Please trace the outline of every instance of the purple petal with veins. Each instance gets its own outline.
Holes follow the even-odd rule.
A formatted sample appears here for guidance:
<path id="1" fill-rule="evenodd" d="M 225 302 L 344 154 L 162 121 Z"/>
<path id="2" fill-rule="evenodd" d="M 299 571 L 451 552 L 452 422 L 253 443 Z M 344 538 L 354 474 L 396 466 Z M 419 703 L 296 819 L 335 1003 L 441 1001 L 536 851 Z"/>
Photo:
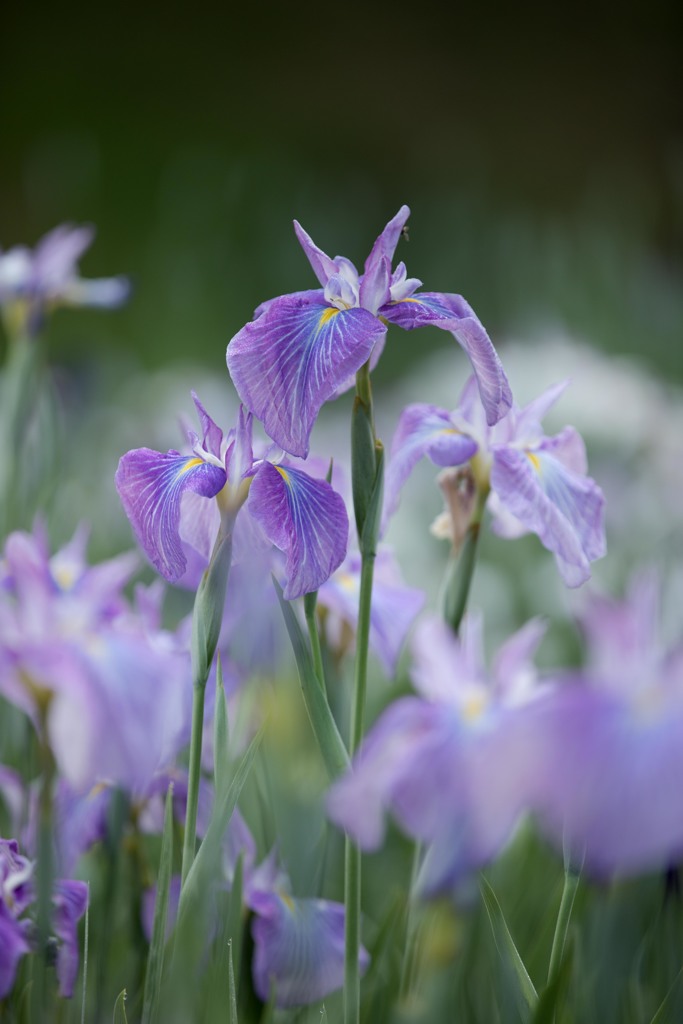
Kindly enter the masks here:
<path id="1" fill-rule="evenodd" d="M 430 324 L 451 332 L 467 353 L 475 373 L 488 424 L 494 424 L 505 415 L 512 405 L 512 397 L 508 381 L 497 353 L 485 329 L 471 307 L 460 295 L 440 293 L 418 293 L 407 298 L 387 304 L 380 309 L 380 315 L 388 321 L 408 330 Z"/>
<path id="2" fill-rule="evenodd" d="M 171 583 L 183 576 L 187 563 L 179 535 L 181 497 L 187 489 L 205 497 L 214 497 L 226 483 L 225 470 L 194 456 L 189 457 L 172 450 L 164 454 L 145 448 L 129 451 L 121 458 L 115 478 L 116 486 L 125 510 L 140 544 L 154 566 Z"/>
<path id="3" fill-rule="evenodd" d="M 397 507 L 401 489 L 417 462 L 426 455 L 437 465 L 443 467 L 459 466 L 468 461 L 478 450 L 477 442 L 471 437 L 457 429 L 450 414 L 445 410 L 428 404 L 414 404 L 406 408 L 402 413 L 392 442 L 391 453 L 387 468 L 385 490 L 385 520 L 391 516 Z"/>
<path id="4" fill-rule="evenodd" d="M 230 342 L 227 352 L 228 368 L 241 399 L 248 409 L 262 421 L 267 434 L 287 452 L 304 457 L 308 454 L 310 434 L 321 406 L 369 357 L 375 345 L 385 334 L 385 327 L 365 309 L 340 310 L 332 306 L 284 297 L 273 302 L 258 320 L 247 324 Z"/>
<path id="5" fill-rule="evenodd" d="M 348 518 L 343 500 L 326 481 L 312 479 L 301 470 L 263 463 L 253 478 L 246 509 L 257 521 L 273 544 L 286 554 L 284 597 L 289 600 L 318 589 L 321 585 L 341 563 L 345 555 L 348 537 Z"/>

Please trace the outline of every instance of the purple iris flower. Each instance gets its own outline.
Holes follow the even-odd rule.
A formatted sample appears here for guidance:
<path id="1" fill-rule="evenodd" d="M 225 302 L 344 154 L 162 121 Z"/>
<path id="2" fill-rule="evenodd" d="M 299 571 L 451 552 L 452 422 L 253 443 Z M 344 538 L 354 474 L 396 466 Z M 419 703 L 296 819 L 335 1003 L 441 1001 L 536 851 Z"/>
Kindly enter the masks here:
<path id="1" fill-rule="evenodd" d="M 121 458 L 115 480 L 123 506 L 143 549 L 159 572 L 170 582 L 177 582 L 194 566 L 207 564 L 223 516 L 234 522 L 233 557 L 238 562 L 251 559 L 255 552 L 273 545 L 285 554 L 285 598 L 291 599 L 316 590 L 344 559 L 348 534 L 348 518 L 343 500 L 325 480 L 314 479 L 289 461 L 276 464 L 264 457 L 254 458 L 252 440 L 252 416 L 241 407 L 237 427 L 225 435 L 193 395 L 202 427 L 202 439 L 192 432 L 188 433 L 193 454 L 184 455 L 174 449 L 164 454 L 144 448 L 131 451 Z M 217 498 L 216 502 L 205 502 L 204 498 Z"/>
<path id="2" fill-rule="evenodd" d="M 343 985 L 345 913 L 343 905 L 334 901 L 291 897 L 289 879 L 279 864 L 276 852 L 272 851 L 260 864 L 256 864 L 256 844 L 242 815 L 236 810 L 233 814 L 223 844 L 223 885 L 231 889 L 238 859 L 242 859 L 244 904 L 252 913 L 251 931 L 254 942 L 252 973 L 255 991 L 263 1002 L 268 1001 L 274 986 L 276 1006 L 281 1008 L 308 1004 L 323 998 Z M 151 936 L 154 910 L 155 889 L 150 889 L 143 900 L 143 927 L 147 936 Z M 177 912 L 180 889 L 179 879 L 173 878 L 171 885 L 168 925 L 170 935 Z M 370 963 L 367 951 L 362 946 L 359 955 L 359 967 L 362 974 Z"/>
<path id="3" fill-rule="evenodd" d="M 683 819 L 679 812 L 683 775 L 683 641 L 668 649 L 659 638 L 659 583 L 654 573 L 636 576 L 625 599 L 618 601 L 594 594 L 586 602 L 580 621 L 588 646 L 587 666 L 556 690 L 547 729 L 552 738 L 554 771 L 546 780 L 538 815 L 542 829 L 560 845 L 568 846 L 575 860 L 597 876 L 625 875 L 666 867 L 683 857 Z"/>
<path id="4" fill-rule="evenodd" d="M 319 249 L 295 220 L 295 232 L 322 287 L 269 300 L 256 310 L 256 318 L 237 333 L 228 346 L 226 363 L 244 405 L 263 422 L 267 434 L 286 451 L 303 458 L 308 454 L 310 434 L 322 404 L 353 385 L 354 375 L 369 358 L 374 366 L 384 344 L 387 322 L 392 322 L 407 330 L 431 323 L 452 333 L 465 350 L 474 369 L 489 422 L 496 422 L 511 405 L 510 389 L 499 358 L 482 324 L 462 296 L 416 292 L 422 282 L 408 277 L 403 262 L 392 271 L 393 254 L 410 213 L 404 205 L 377 238 L 361 275 L 345 256 L 332 259 Z"/>
<path id="5" fill-rule="evenodd" d="M 376 558 L 370 622 L 370 646 L 389 678 L 393 678 L 399 657 L 411 625 L 423 607 L 425 598 L 423 591 L 406 585 L 401 577 L 400 571 L 392 552 L 387 547 L 380 547 Z M 349 639 L 344 635 L 350 630 L 355 634 L 357 624 L 360 587 L 361 555 L 356 552 L 349 554 L 342 565 L 320 589 L 317 603 L 329 613 L 325 618 L 325 627 L 328 639 L 334 649 L 344 652 Z"/>
<path id="6" fill-rule="evenodd" d="M 24 246 L 16 246 L 0 254 L 0 307 L 23 307 L 29 333 L 33 333 L 40 328 L 44 311 L 58 305 L 111 308 L 118 307 L 128 299 L 130 292 L 129 280 L 123 276 L 89 280 L 82 279 L 78 273 L 77 262 L 93 240 L 95 229 L 91 226 L 75 227 L 62 224 L 43 237 L 33 251 Z"/>
<path id="7" fill-rule="evenodd" d="M 328 815 L 365 849 L 376 850 L 383 841 L 385 812 L 391 812 L 404 830 L 427 846 L 419 887 L 427 895 L 450 889 L 465 875 L 491 861 L 508 841 L 520 818 L 532 803 L 547 744 L 541 729 L 547 689 L 538 686 L 531 659 L 543 632 L 543 624 L 534 619 L 501 648 L 490 674 L 484 669 L 480 618 L 470 616 L 464 619 L 460 638 L 436 617 L 422 620 L 414 635 L 412 677 L 420 695 L 402 698 L 390 705 L 367 735 L 349 773 L 334 784 L 328 795 Z"/>
<path id="8" fill-rule="evenodd" d="M 7 539 L 0 578 L 0 692 L 29 715 L 38 728 L 42 719 L 39 708 L 44 710 L 48 740 L 60 771 L 77 790 L 83 791 L 105 778 L 128 788 L 144 786 L 157 770 L 171 762 L 186 741 L 191 698 L 188 687 L 189 655 L 185 644 L 170 633 L 151 627 L 148 601 L 141 610 L 130 606 L 121 591 L 138 559 L 127 555 L 89 568 L 82 560 L 83 533 L 51 559 L 42 530 L 33 535 L 15 532 Z"/>
<path id="9" fill-rule="evenodd" d="M 604 494 L 588 475 L 585 448 L 580 435 L 571 426 L 552 437 L 545 436 L 540 422 L 567 385 L 554 386 L 521 410 L 516 404 L 494 427 L 486 423 L 473 378 L 469 379 L 455 412 L 424 404 L 411 405 L 402 412 L 393 442 L 386 477 L 386 511 L 389 516 L 397 506 L 401 489 L 417 461 L 425 455 L 440 467 L 455 467 L 469 463 L 476 484 L 485 492 L 492 489 L 488 502 L 493 515 L 493 531 L 512 538 L 533 531 L 554 556 L 564 583 L 574 588 L 590 578 L 590 562 L 605 555 Z"/>
<path id="10" fill-rule="evenodd" d="M 31 919 L 25 913 L 35 900 L 34 864 L 21 854 L 16 840 L 0 839 L 0 999 L 8 995 L 14 983 L 17 968 L 22 956 L 31 951 L 31 942 L 34 929 Z M 79 881 L 59 880 L 54 884 L 52 929 L 57 940 L 57 960 L 56 964 L 60 996 L 71 997 L 78 970 L 78 954 L 77 927 L 87 905 L 87 885 Z"/>

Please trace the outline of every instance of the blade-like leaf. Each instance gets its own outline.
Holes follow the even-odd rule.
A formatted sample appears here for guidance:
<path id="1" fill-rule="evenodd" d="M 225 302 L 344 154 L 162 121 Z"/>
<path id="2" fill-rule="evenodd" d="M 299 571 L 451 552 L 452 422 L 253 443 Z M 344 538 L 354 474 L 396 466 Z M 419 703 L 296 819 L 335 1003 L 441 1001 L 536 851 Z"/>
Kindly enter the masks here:
<path id="1" fill-rule="evenodd" d="M 238 1024 L 236 992 L 235 980 L 232 950 L 232 941 L 230 940 L 228 944 L 229 952 L 229 1024 Z"/>
<path id="2" fill-rule="evenodd" d="M 214 717 L 213 751 L 214 755 L 214 786 L 217 794 L 223 792 L 229 783 L 230 773 L 229 742 L 229 723 L 226 697 L 223 683 L 222 662 L 218 653 L 216 671 L 216 687 Z"/>
<path id="3" fill-rule="evenodd" d="M 128 994 L 124 988 L 120 993 L 116 1000 L 113 1013 L 113 1024 L 128 1024 L 125 1008 L 125 1002 Z"/>
<path id="4" fill-rule="evenodd" d="M 254 738 L 240 761 L 229 785 L 223 794 L 217 794 L 217 800 L 206 834 L 193 863 L 181 892 L 176 933 L 175 957 L 181 956 L 195 962 L 201 954 L 196 938 L 207 918 L 211 899 L 212 884 L 220 877 L 222 840 L 244 784 L 250 772 L 262 738 L 262 730 Z"/>
<path id="5" fill-rule="evenodd" d="M 349 758 L 326 697 L 321 688 L 315 670 L 310 650 L 298 620 L 290 603 L 284 599 L 282 589 L 274 578 L 274 584 L 286 626 L 294 652 L 306 709 L 329 776 L 333 779 L 349 767 Z"/>
<path id="6" fill-rule="evenodd" d="M 538 995 L 521 957 L 516 947 L 495 894 L 487 880 L 482 875 L 480 879 L 480 886 L 492 930 L 495 943 L 499 953 L 504 962 L 511 966 L 517 981 L 522 1002 L 529 1010 L 533 1010 L 538 1001 Z"/>
<path id="7" fill-rule="evenodd" d="M 651 1020 L 650 1024 L 665 1024 L 670 1018 L 667 1014 L 669 1013 L 675 992 L 679 985 L 680 981 L 683 976 L 683 966 L 679 971 L 662 1003 Z"/>
<path id="8" fill-rule="evenodd" d="M 147 966 L 143 1001 L 142 1024 L 152 1024 L 155 1018 L 160 997 L 166 939 L 166 932 L 169 892 L 172 872 L 173 850 L 173 784 L 170 783 L 166 796 L 164 820 L 152 934 Z"/>
<path id="9" fill-rule="evenodd" d="M 541 991 L 531 1024 L 554 1024 L 556 1013 L 564 996 L 571 974 L 573 963 L 573 946 L 570 940 L 566 945 L 562 960 L 548 985 Z"/>

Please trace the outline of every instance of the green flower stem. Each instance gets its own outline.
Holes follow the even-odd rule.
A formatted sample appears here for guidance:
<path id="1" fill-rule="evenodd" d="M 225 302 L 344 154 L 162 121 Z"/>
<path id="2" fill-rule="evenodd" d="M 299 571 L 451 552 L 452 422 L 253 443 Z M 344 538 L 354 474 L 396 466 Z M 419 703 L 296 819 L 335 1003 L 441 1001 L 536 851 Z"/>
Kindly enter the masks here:
<path id="1" fill-rule="evenodd" d="M 201 766 L 205 690 L 221 628 L 231 556 L 232 520 L 229 516 L 224 516 L 209 565 L 203 576 L 196 595 L 193 616 L 191 649 L 193 682 L 193 701 L 186 815 L 180 886 L 184 885 L 194 859 L 196 844 L 196 826 Z"/>
<path id="2" fill-rule="evenodd" d="M 580 872 L 568 862 L 565 869 L 563 890 L 555 930 L 552 946 L 548 974 L 548 983 L 554 978 L 561 965 L 574 902 L 580 878 Z"/>
<path id="3" fill-rule="evenodd" d="M 488 486 L 478 488 L 475 503 L 475 507 L 459 552 L 451 557 L 445 575 L 443 587 L 443 616 L 454 632 L 458 633 L 467 605 L 476 562 L 480 530 L 489 490 Z"/>
<path id="4" fill-rule="evenodd" d="M 369 364 L 357 372 L 355 398 L 352 421 L 352 479 L 355 515 L 361 553 L 361 572 L 354 683 L 351 715 L 350 756 L 357 751 L 363 736 L 374 565 L 381 518 L 383 477 L 383 450 L 375 435 Z M 361 919 L 361 853 L 347 835 L 345 845 L 345 957 L 344 1024 L 358 1024 L 360 1016 L 360 987 L 359 962 Z"/>
<path id="5" fill-rule="evenodd" d="M 326 693 L 326 689 L 324 667 L 318 627 L 316 615 L 317 592 L 309 593 L 304 596 L 304 610 L 309 636 L 315 672 L 323 692 Z"/>
<path id="6" fill-rule="evenodd" d="M 39 387 L 42 354 L 38 340 L 20 334 L 10 339 L 0 398 L 0 500 L 4 505 L 0 519 L 0 527 L 4 534 L 16 524 L 16 508 L 19 497 L 18 490 L 21 468 L 21 455 L 28 425 L 36 404 Z"/>

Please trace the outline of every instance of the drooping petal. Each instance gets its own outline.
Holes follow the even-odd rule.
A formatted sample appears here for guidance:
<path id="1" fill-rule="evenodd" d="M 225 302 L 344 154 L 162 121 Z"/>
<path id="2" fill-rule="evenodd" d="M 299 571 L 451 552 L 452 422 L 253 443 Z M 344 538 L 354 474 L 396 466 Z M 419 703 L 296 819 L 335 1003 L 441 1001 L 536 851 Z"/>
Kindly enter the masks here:
<path id="1" fill-rule="evenodd" d="M 0 999 L 4 999 L 12 990 L 19 962 L 24 955 L 29 952 L 30 948 L 21 925 L 10 912 L 2 899 L 0 901 Z"/>
<path id="2" fill-rule="evenodd" d="M 132 287 L 129 279 L 123 275 L 109 278 L 91 279 L 74 278 L 60 290 L 60 300 L 70 306 L 86 306 L 105 309 L 115 309 L 127 302 L 131 295 Z"/>
<path id="3" fill-rule="evenodd" d="M 60 995 L 65 998 L 71 998 L 78 973 L 79 959 L 78 937 L 77 932 L 78 922 L 84 913 L 88 902 L 88 887 L 84 881 L 58 881 L 55 885 L 53 900 L 55 909 L 53 925 L 56 936 L 60 940 L 57 956 L 57 973 Z"/>
<path id="4" fill-rule="evenodd" d="M 250 904 L 255 915 L 252 924 L 255 953 L 253 964 L 254 987 L 261 1000 L 267 1001 L 274 986 L 276 1006 L 285 1007 L 307 1004 L 323 998 L 343 985 L 344 977 L 344 945 L 345 913 L 343 905 L 329 901 L 310 899 L 293 899 L 284 894 L 263 891 L 251 894 Z M 367 951 L 361 947 L 359 958 L 359 968 L 362 975 L 369 962 Z"/>
<path id="5" fill-rule="evenodd" d="M 392 515 L 398 504 L 401 489 L 417 462 L 426 454 L 437 466 L 454 467 L 466 462 L 477 452 L 478 444 L 473 438 L 457 429 L 450 415 L 446 410 L 427 404 L 414 404 L 406 408 L 401 415 L 392 443 L 391 452 L 386 474 L 385 491 L 385 519 Z"/>
<path id="6" fill-rule="evenodd" d="M 476 376 L 482 402 L 486 411 L 487 423 L 494 424 L 504 416 L 512 406 L 512 396 L 509 384 L 500 359 L 485 329 L 471 307 L 460 295 L 439 293 L 416 293 L 410 297 L 382 306 L 379 316 L 407 330 L 431 324 L 451 332 L 468 355 Z"/>
<path id="7" fill-rule="evenodd" d="M 288 600 L 316 590 L 342 562 L 345 555 L 348 537 L 348 518 L 343 500 L 326 481 L 313 479 L 301 470 L 266 463 L 261 466 L 253 479 L 247 504 L 248 511 L 258 522 L 272 543 L 286 554 L 286 581 L 283 594 Z"/>
<path id="8" fill-rule="evenodd" d="M 183 575 L 187 563 L 179 535 L 180 505 L 183 492 L 189 490 L 208 498 L 216 495 L 225 484 L 226 475 L 224 470 L 197 457 L 189 457 L 172 450 L 164 454 L 145 448 L 130 451 L 121 458 L 115 478 L 116 486 L 125 510 L 140 544 L 154 566 L 168 581 L 173 582 Z"/>
<path id="9" fill-rule="evenodd" d="M 590 577 L 590 562 L 605 553 L 604 517 L 604 498 L 600 489 L 592 479 L 571 472 L 549 453 L 540 448 L 530 452 L 506 446 L 493 452 L 491 485 L 503 505 L 529 530 L 536 533 L 545 547 L 553 553 L 564 582 L 571 587 L 579 586 Z"/>
<path id="10" fill-rule="evenodd" d="M 259 319 L 246 325 L 230 342 L 227 352 L 227 364 L 234 383 L 242 401 L 253 414 L 262 421 L 267 434 L 287 452 L 304 457 L 308 454 L 310 434 L 321 406 L 351 374 L 355 373 L 369 357 L 374 346 L 385 334 L 385 327 L 365 309 L 342 310 L 318 302 L 310 303 L 284 297 L 269 306 Z"/>

